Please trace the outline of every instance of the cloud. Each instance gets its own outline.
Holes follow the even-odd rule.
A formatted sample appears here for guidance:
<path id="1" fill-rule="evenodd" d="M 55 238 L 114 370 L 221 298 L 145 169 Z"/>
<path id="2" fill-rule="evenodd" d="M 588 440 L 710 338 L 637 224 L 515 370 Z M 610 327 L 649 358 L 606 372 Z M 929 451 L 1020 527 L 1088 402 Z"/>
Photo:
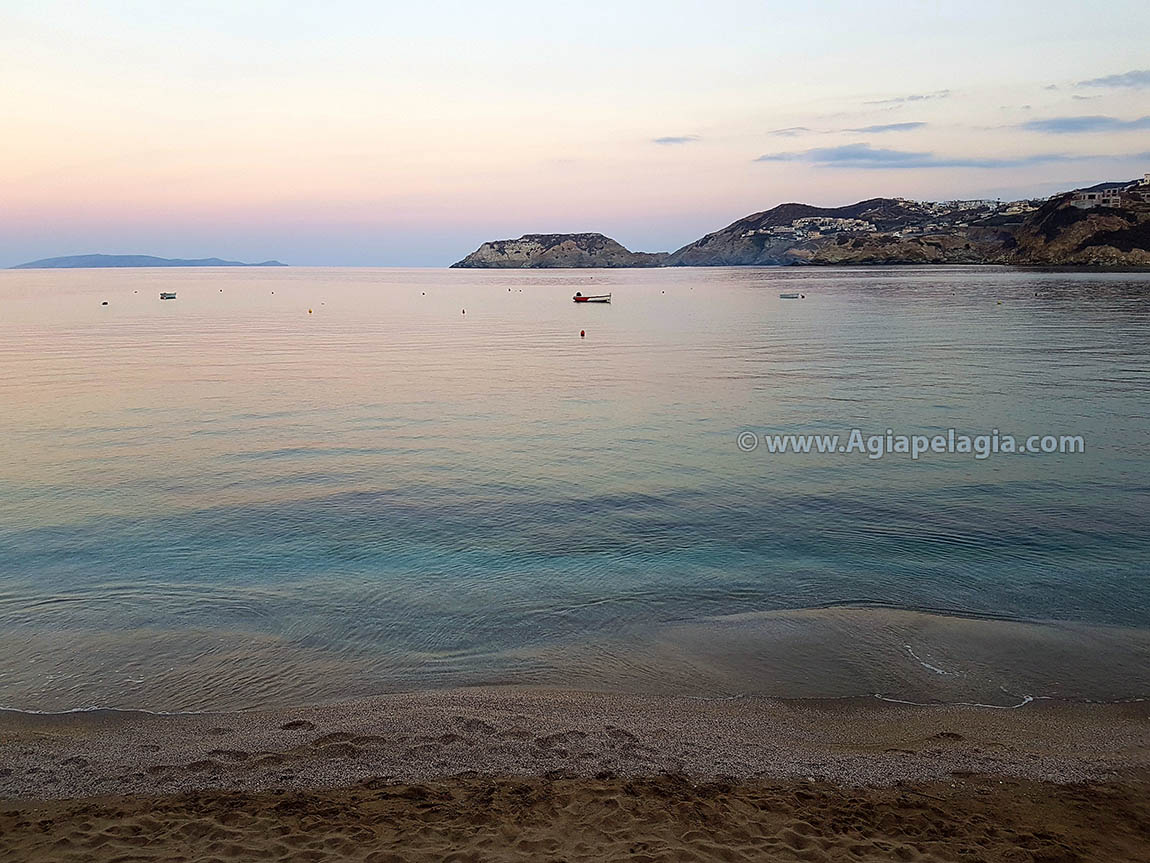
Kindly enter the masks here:
<path id="1" fill-rule="evenodd" d="M 700 140 L 698 135 L 687 135 L 685 136 L 668 136 L 656 138 L 652 142 L 659 145 L 678 145 L 690 143 Z"/>
<path id="2" fill-rule="evenodd" d="M 1146 88 L 1150 87 L 1150 69 L 1134 70 L 1124 73 L 1111 75 L 1079 82 L 1077 86 L 1102 87 L 1115 87 Z"/>
<path id="3" fill-rule="evenodd" d="M 845 132 L 862 133 L 879 133 L 909 131 L 927 126 L 928 124 L 924 122 L 904 122 L 897 123 L 873 125 L 859 128 L 844 129 Z"/>
<path id="4" fill-rule="evenodd" d="M 811 131 L 808 127 L 796 126 L 769 131 L 767 134 L 774 136 L 787 137 L 793 137 Z"/>
<path id="5" fill-rule="evenodd" d="M 946 98 L 951 95 L 951 91 L 947 89 L 927 93 L 910 95 L 880 100 L 874 100 L 865 102 L 864 104 L 875 105 L 889 105 L 923 101 Z"/>
<path id="6" fill-rule="evenodd" d="M 1029 131 L 1051 134 L 1062 134 L 1128 131 L 1150 129 L 1150 115 L 1128 121 L 1101 115 L 1083 115 L 1056 117 L 1030 121 L 1020 124 L 1019 128 Z"/>
<path id="7" fill-rule="evenodd" d="M 757 158 L 756 162 L 801 162 L 823 167 L 838 167 L 858 169 L 908 169 L 964 167 L 975 168 L 1012 168 L 1044 163 L 1073 160 L 1077 157 L 1060 154 L 1036 154 L 1028 156 L 1009 158 L 970 158 L 943 156 L 930 152 L 921 152 L 872 147 L 869 143 L 857 143 L 827 148 L 814 148 L 803 151 L 762 155 Z"/>

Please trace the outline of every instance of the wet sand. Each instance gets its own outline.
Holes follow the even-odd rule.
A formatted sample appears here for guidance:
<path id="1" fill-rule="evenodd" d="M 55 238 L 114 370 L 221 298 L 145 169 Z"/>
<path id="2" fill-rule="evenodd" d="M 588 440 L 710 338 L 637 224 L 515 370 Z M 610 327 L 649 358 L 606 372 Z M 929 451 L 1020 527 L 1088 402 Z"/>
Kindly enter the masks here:
<path id="1" fill-rule="evenodd" d="M 507 688 L 411 693 L 301 709 L 168 716 L 107 711 L 51 715 L 0 714 L 0 857 L 23 860 L 403 860 L 663 859 L 1117 861 L 1150 859 L 1150 704 L 1099 705 L 1034 702 L 1018 709 L 897 705 L 870 699 L 783 701 L 751 698 L 720 700 Z"/>

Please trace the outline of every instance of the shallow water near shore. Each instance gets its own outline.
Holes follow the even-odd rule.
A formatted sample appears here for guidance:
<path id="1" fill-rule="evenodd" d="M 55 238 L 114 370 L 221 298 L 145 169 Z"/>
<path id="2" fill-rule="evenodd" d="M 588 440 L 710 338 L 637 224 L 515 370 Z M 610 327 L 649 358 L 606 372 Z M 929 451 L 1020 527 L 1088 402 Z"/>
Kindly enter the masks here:
<path id="1" fill-rule="evenodd" d="M 1014 706 L 1028 698 L 1131 700 L 1150 690 L 1150 530 L 1150 274 L 1034 272 L 985 267 L 764 270 L 518 271 L 248 269 L 0 272 L 0 706 L 47 711 L 103 706 L 160 710 L 222 710 L 324 701 L 404 690 L 505 682 L 700 695 L 851 696 Z M 868 433 L 1082 435 L 1085 453 L 996 456 L 781 454 L 739 449 L 740 432 L 846 434 L 854 427 Z M 611 306 L 575 306 L 574 291 L 614 294 Z"/>

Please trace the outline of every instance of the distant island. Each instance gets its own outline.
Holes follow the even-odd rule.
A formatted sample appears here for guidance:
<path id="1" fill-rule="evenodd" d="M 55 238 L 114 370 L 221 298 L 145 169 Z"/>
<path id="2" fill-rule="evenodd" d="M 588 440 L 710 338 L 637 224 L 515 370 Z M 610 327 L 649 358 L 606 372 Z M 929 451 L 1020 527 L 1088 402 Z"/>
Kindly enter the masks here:
<path id="1" fill-rule="evenodd" d="M 90 254 L 49 258 L 26 263 L 15 266 L 10 269 L 100 268 L 167 267 L 282 267 L 287 265 L 275 260 L 271 260 L 258 263 L 246 263 L 215 258 L 193 259 L 173 259 L 142 255 L 118 255 Z"/>
<path id="2" fill-rule="evenodd" d="M 686 266 L 763 266 L 809 264 L 999 264 L 1056 266 L 1150 266 L 1150 177 L 1149 173 L 1140 180 L 1102 183 L 1045 198 L 1005 202 L 992 200 L 916 201 L 900 198 L 874 198 L 843 207 L 827 208 L 790 202 L 744 218 L 668 254 L 631 252 L 614 240 L 597 233 L 525 235 L 519 239 L 487 242 L 452 267 L 464 268 L 641 267 Z"/>

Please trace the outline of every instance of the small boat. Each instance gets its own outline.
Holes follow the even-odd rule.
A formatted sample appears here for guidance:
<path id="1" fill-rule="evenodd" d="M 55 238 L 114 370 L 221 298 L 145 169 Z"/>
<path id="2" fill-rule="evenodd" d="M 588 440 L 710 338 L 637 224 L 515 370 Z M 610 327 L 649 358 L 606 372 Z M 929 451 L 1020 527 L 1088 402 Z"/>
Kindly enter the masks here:
<path id="1" fill-rule="evenodd" d="M 780 293 L 779 296 L 780 299 L 799 299 L 801 294 L 797 293 Z"/>
<path id="2" fill-rule="evenodd" d="M 612 294 L 584 296 L 581 292 L 577 292 L 573 298 L 574 302 L 579 303 L 584 303 L 588 302 L 595 303 L 610 303 Z"/>
<path id="3" fill-rule="evenodd" d="M 177 295 L 176 292 L 160 292 L 158 297 L 162 300 L 167 300 L 176 299 Z"/>

